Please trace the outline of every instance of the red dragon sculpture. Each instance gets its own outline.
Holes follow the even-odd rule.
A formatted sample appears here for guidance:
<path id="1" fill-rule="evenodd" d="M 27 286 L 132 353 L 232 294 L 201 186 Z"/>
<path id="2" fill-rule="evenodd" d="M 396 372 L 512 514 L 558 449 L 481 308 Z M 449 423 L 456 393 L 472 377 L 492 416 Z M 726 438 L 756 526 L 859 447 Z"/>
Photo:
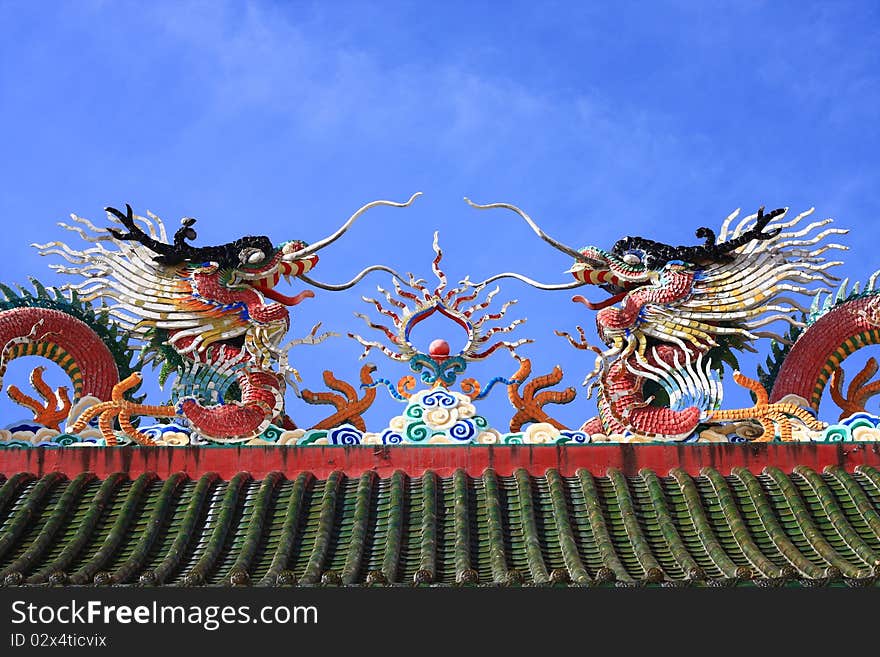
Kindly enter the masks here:
<path id="1" fill-rule="evenodd" d="M 405 202 L 375 201 L 360 208 L 336 232 L 310 245 L 297 239 L 275 246 L 267 236 L 248 236 L 220 246 L 193 246 L 195 219 L 185 218 L 170 242 L 163 224 L 156 215 L 136 216 L 128 205 L 125 212 L 106 208 L 113 227 L 102 229 L 74 215 L 75 225 L 60 224 L 94 245 L 81 251 L 60 242 L 38 245 L 43 255 L 60 255 L 73 266 L 53 266 L 59 272 L 86 278 L 81 283 L 69 286 L 70 296 L 44 294 L 15 296 L 5 288 L 7 301 L 0 306 L 0 381 L 10 360 L 23 355 L 42 355 L 59 364 L 72 379 L 75 400 L 89 394 L 108 404 L 123 405 L 126 416 L 139 410 L 132 401 L 121 399 L 120 379 L 131 389 L 139 380 L 119 352 L 118 336 L 127 334 L 144 343 L 144 355 L 138 366 L 162 364 L 164 378 L 171 369 L 179 373 L 172 395 L 175 406 L 140 408 L 144 414 L 178 416 L 188 422 L 196 432 L 219 441 L 241 441 L 260 434 L 272 423 L 294 428 L 284 409 L 285 382 L 293 371 L 286 354 L 293 344 L 319 341 L 314 329 L 307 338 L 281 344 L 290 326 L 289 308 L 314 295 L 310 288 L 290 297 L 275 289 L 280 279 L 298 279 L 313 287 L 332 291 L 349 289 L 370 272 L 380 270 L 399 276 L 384 265 L 369 266 L 349 281 L 335 286 L 317 281 L 306 275 L 318 262 L 318 252 L 340 238 L 364 212 L 377 206 L 408 207 L 419 194 Z M 96 312 L 84 312 L 84 302 L 101 299 L 105 304 Z"/>
<path id="2" fill-rule="evenodd" d="M 502 273 L 476 285 L 511 277 L 543 290 L 573 289 L 585 285 L 599 286 L 611 295 L 604 301 L 593 303 L 578 295 L 572 299 L 596 312 L 596 328 L 605 350 L 589 345 L 579 326 L 580 340 L 560 331 L 574 346 L 597 353 L 596 366 L 585 382 L 598 394 L 599 415 L 581 428 L 589 433 L 631 433 L 666 438 L 686 438 L 703 420 L 750 418 L 748 412 L 720 411 L 721 383 L 711 366 L 732 360 L 730 350 L 752 349 L 751 343 L 761 337 L 774 338 L 779 359 L 762 379 L 772 389 L 764 409 L 769 417 L 784 412 L 809 418 L 798 405 L 817 411 L 825 385 L 843 357 L 862 346 L 880 343 L 879 298 L 869 283 L 870 292 L 839 299 L 822 310 L 804 308 L 793 296 L 816 296 L 837 280 L 827 272 L 840 262 L 825 260 L 821 255 L 842 245 L 823 242 L 827 237 L 848 231 L 826 227 L 830 219 L 798 226 L 813 210 L 787 220 L 787 208 L 757 213 L 738 220 L 738 211 L 726 218 L 718 235 L 703 226 L 695 232 L 705 243 L 693 246 L 674 246 L 640 237 L 624 237 L 609 250 L 591 246 L 576 250 L 548 236 L 525 212 L 505 202 L 479 206 L 468 201 L 474 208 L 505 208 L 520 215 L 541 239 L 573 258 L 572 283 L 546 285 L 516 273 Z M 781 321 L 792 325 L 787 337 L 765 330 L 768 325 Z M 737 374 L 737 381 L 751 388 L 761 385 Z"/>

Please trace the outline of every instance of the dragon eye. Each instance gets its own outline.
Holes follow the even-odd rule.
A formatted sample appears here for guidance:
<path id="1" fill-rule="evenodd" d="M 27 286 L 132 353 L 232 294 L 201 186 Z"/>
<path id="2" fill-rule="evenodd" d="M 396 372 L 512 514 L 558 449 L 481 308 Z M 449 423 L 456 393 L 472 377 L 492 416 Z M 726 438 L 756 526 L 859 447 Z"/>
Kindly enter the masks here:
<path id="1" fill-rule="evenodd" d="M 248 248 L 241 251 L 239 255 L 239 258 L 242 264 L 247 264 L 254 265 L 262 262 L 265 258 L 265 254 L 261 249 Z"/>
<path id="2" fill-rule="evenodd" d="M 630 265 L 637 265 L 641 264 L 641 258 L 636 252 L 630 252 L 623 255 L 622 258 L 623 261 Z"/>

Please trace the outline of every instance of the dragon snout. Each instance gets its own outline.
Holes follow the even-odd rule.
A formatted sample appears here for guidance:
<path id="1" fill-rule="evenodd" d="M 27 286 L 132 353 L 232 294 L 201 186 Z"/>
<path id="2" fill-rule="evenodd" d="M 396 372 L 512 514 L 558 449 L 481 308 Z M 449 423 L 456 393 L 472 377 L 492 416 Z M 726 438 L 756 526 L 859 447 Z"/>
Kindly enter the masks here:
<path id="1" fill-rule="evenodd" d="M 566 273 L 570 273 L 577 280 L 583 283 L 600 286 L 609 284 L 614 285 L 619 285 L 619 280 L 608 268 L 599 269 L 595 269 L 581 263 L 577 263 L 574 267 L 570 268 Z"/>
<path id="2" fill-rule="evenodd" d="M 298 240 L 285 243 L 282 247 L 281 252 L 281 258 L 280 262 L 282 275 L 295 276 L 308 272 L 318 263 L 319 259 L 318 254 L 301 255 L 300 252 L 305 248 L 306 244 Z"/>
<path id="3" fill-rule="evenodd" d="M 600 270 L 609 268 L 609 264 L 607 260 L 592 257 L 582 254 L 580 259 L 569 269 L 567 273 L 571 273 L 585 269 L 589 269 Z"/>
<path id="4" fill-rule="evenodd" d="M 597 250 L 591 247 L 587 247 L 579 252 L 579 257 L 572 266 L 565 273 L 571 274 L 577 281 L 588 284 L 599 285 L 615 282 L 611 280 L 610 264 L 608 260 Z"/>
<path id="5" fill-rule="evenodd" d="M 282 260 L 289 261 L 296 259 L 296 254 L 306 248 L 307 244 L 300 240 L 292 240 L 284 243 L 281 248 L 282 256 Z"/>

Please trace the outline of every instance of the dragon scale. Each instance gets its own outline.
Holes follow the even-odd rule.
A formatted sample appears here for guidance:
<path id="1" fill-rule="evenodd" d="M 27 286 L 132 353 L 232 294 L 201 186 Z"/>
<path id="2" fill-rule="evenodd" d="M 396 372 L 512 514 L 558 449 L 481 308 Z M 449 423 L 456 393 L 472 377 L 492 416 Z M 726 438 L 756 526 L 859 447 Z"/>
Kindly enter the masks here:
<path id="1" fill-rule="evenodd" d="M 813 321 L 794 344 L 782 362 L 770 395 L 770 402 L 778 401 L 787 395 L 793 394 L 807 400 L 813 410 L 818 410 L 822 395 L 832 374 L 847 357 L 862 347 L 880 344 L 880 292 L 870 289 L 865 294 L 836 305 Z"/>
<path id="2" fill-rule="evenodd" d="M 60 310 L 27 306 L 0 311 L 0 345 L 6 345 L 0 357 L 0 383 L 3 378 L 9 363 L 16 358 L 32 355 L 44 357 L 59 365 L 70 378 L 77 398 L 88 395 L 100 398 L 109 398 L 114 385 L 119 382 L 119 371 L 113 355 L 104 343 L 95 339 L 95 332 L 89 325 L 77 318 Z"/>

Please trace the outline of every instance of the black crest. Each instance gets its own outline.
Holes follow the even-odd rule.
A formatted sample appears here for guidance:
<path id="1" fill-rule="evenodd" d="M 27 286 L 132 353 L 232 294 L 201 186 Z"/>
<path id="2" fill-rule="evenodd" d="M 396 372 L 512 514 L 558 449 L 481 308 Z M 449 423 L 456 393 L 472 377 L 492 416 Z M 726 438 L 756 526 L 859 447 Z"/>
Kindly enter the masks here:
<path id="1" fill-rule="evenodd" d="M 112 206 L 104 209 L 116 216 L 129 232 L 124 232 L 115 228 L 108 228 L 109 232 L 119 240 L 138 242 L 157 254 L 153 259 L 160 264 L 172 266 L 187 262 L 193 263 L 216 262 L 222 268 L 236 268 L 242 266 L 242 253 L 262 252 L 263 258 L 267 258 L 274 250 L 271 240 L 265 236 L 246 236 L 224 245 L 196 247 L 186 242 L 196 239 L 197 233 L 192 227 L 196 220 L 192 218 L 183 218 L 181 228 L 176 231 L 172 244 L 161 242 L 147 234 L 135 224 L 132 208 L 127 204 L 125 214 Z M 259 264 L 259 262 L 250 262 L 250 264 Z"/>
<path id="2" fill-rule="evenodd" d="M 766 215 L 762 206 L 758 211 L 755 224 L 752 228 L 733 240 L 717 243 L 714 231 L 707 227 L 699 227 L 695 233 L 696 237 L 705 239 L 704 244 L 693 246 L 674 246 L 636 236 L 629 236 L 617 241 L 612 248 L 612 253 L 621 256 L 632 250 L 642 250 L 645 254 L 644 264 L 650 269 L 661 267 L 670 261 L 677 260 L 694 264 L 704 264 L 729 261 L 732 251 L 754 240 L 768 240 L 779 234 L 780 228 L 764 232 L 764 228 L 776 217 L 784 213 L 784 208 L 776 209 Z"/>

